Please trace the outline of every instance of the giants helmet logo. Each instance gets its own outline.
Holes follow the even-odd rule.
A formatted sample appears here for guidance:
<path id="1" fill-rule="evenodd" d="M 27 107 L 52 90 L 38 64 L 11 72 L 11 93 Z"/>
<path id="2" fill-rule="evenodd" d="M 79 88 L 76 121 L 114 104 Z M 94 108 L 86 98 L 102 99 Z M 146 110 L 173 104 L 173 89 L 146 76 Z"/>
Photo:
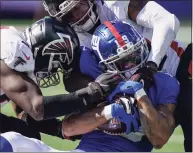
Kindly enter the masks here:
<path id="1" fill-rule="evenodd" d="M 60 57 L 61 62 L 64 63 L 68 64 L 69 66 L 73 60 L 73 45 L 70 36 L 60 33 L 57 33 L 60 38 L 60 39 L 55 40 L 49 43 L 43 48 L 42 55 L 59 55 Z"/>

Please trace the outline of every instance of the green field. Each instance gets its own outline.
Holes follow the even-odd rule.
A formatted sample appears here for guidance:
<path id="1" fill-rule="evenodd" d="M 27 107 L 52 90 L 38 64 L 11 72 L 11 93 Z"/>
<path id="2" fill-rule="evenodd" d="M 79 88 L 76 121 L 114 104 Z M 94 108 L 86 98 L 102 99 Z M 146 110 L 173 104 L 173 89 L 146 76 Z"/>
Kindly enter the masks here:
<path id="1" fill-rule="evenodd" d="M 183 136 L 182 131 L 180 127 L 178 127 L 168 142 L 162 149 L 158 150 L 153 150 L 156 152 L 184 152 L 183 145 Z M 71 150 L 75 148 L 79 142 L 78 141 L 74 142 L 63 140 L 53 137 L 43 134 L 42 135 L 42 140 L 47 144 L 52 147 L 56 149 L 63 150 Z M 179 32 L 177 36 L 177 39 L 181 41 L 185 44 L 185 47 L 191 40 L 191 22 L 183 22 Z M 60 85 L 58 85 L 58 86 L 45 89 L 42 90 L 43 94 L 46 95 L 53 95 L 63 93 L 65 92 L 64 88 L 61 83 Z M 25 29 L 23 28 L 26 27 L 27 24 L 31 23 L 31 21 L 2 21 L 1 24 L 4 25 L 15 25 L 21 29 Z M 3 107 L 2 112 L 10 116 L 14 116 L 14 114 L 9 103 L 7 105 Z"/>

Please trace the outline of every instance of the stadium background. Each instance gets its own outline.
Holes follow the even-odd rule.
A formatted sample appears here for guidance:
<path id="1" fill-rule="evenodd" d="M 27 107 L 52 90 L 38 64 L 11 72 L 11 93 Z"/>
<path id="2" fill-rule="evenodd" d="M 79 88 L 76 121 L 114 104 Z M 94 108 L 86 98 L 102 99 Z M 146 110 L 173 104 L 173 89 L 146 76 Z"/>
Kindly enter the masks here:
<path id="1" fill-rule="evenodd" d="M 1 25 L 11 25 L 15 26 L 21 30 L 22 30 L 33 22 L 32 18 L 33 18 L 34 11 L 37 9 L 41 2 L 39 1 L 6 1 L 2 0 L 4 1 L 0 1 L 0 8 Z M 179 1 L 173 0 L 157 0 L 157 2 L 161 4 L 163 6 L 168 10 L 173 13 L 179 18 L 181 22 L 181 26 L 177 36 L 177 40 L 180 40 L 184 45 L 185 48 L 187 44 L 191 42 L 191 36 L 192 18 L 191 14 L 192 8 L 191 0 L 177 0 Z M 184 151 L 183 146 L 183 136 L 182 131 L 180 127 L 177 127 L 174 133 L 171 137 L 167 144 L 160 150 L 153 150 L 156 152 L 182 152 Z M 74 149 L 77 145 L 79 141 L 73 142 L 65 140 L 63 140 L 43 134 L 42 135 L 42 140 L 47 144 L 57 149 L 62 150 L 70 150 Z M 44 95 L 51 95 L 60 94 L 66 92 L 62 84 L 62 83 L 57 86 L 44 89 L 42 91 Z M 1 111 L 1 112 L 6 114 L 10 116 L 15 116 L 10 104 L 5 105 Z"/>

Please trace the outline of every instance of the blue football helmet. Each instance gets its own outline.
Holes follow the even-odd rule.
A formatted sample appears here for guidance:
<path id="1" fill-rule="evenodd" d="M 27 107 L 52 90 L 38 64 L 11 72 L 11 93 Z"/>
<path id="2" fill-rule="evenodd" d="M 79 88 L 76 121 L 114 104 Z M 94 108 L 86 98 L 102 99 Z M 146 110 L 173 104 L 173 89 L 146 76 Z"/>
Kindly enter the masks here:
<path id="1" fill-rule="evenodd" d="M 91 45 L 92 43 L 92 48 L 95 54 L 99 61 L 99 63 L 102 67 L 104 69 L 110 71 L 115 71 L 119 73 L 124 73 L 123 77 L 129 78 L 134 74 L 137 69 L 145 64 L 146 61 L 148 57 L 149 53 L 146 41 L 144 37 L 137 31 L 137 29 L 130 25 L 130 24 L 119 21 L 106 21 L 98 27 L 95 31 L 93 35 Z"/>

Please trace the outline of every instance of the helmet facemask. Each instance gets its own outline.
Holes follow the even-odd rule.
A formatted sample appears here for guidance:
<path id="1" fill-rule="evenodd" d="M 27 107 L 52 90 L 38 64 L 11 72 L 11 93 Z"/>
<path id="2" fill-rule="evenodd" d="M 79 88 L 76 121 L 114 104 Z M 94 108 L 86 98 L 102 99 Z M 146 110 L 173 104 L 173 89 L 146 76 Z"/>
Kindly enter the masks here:
<path id="1" fill-rule="evenodd" d="M 55 17 L 61 19 L 61 17 L 63 17 L 65 15 L 81 1 L 79 0 L 60 0 L 56 2 L 56 0 L 44 0 L 43 3 L 45 9 L 49 14 L 50 16 Z"/>
<path id="2" fill-rule="evenodd" d="M 118 48 L 117 51 L 118 55 L 114 55 L 105 60 L 101 60 L 100 63 L 101 64 L 105 65 L 107 67 L 107 71 L 112 71 L 110 72 L 117 73 L 122 74 L 122 75 L 124 79 L 128 79 L 134 74 L 136 70 L 144 65 L 148 57 L 149 53 L 148 48 L 146 42 L 144 38 L 143 38 L 140 40 L 135 44 L 130 43 L 126 43 L 126 45 Z"/>
<path id="3" fill-rule="evenodd" d="M 35 74 L 36 76 L 36 80 L 38 84 L 41 88 L 46 88 L 51 86 L 55 86 L 59 84 L 60 84 L 60 74 L 67 76 L 68 76 L 72 69 L 69 69 L 69 71 L 64 70 L 63 66 L 62 66 L 61 62 L 57 61 L 53 61 L 52 58 L 50 58 L 49 65 L 48 69 L 43 69 L 39 71 L 38 70 Z"/>
<path id="4" fill-rule="evenodd" d="M 72 27 L 78 32 L 87 32 L 91 30 L 95 25 L 97 22 L 99 18 L 98 13 L 98 8 L 93 0 L 65 0 L 58 5 L 57 6 L 56 2 L 51 2 L 49 3 L 44 1 L 44 6 L 46 10 L 49 14 L 50 16 L 58 18 L 59 20 L 63 20 L 66 21 L 71 24 Z"/>
<path id="5" fill-rule="evenodd" d="M 77 3 L 77 7 L 74 8 L 74 13 L 76 9 L 77 14 L 74 15 L 72 15 L 77 17 L 74 21 L 70 22 L 71 26 L 76 30 L 74 31 L 81 32 L 87 32 L 89 31 L 95 26 L 99 19 L 98 12 L 98 7 L 93 3 L 89 1 L 91 0 L 84 1 L 84 0 L 78 4 Z M 83 14 L 79 13 L 82 12 L 77 10 L 77 9 L 81 10 L 85 10 L 85 11 L 81 13 Z M 81 15 L 78 15 L 79 14 Z"/>

